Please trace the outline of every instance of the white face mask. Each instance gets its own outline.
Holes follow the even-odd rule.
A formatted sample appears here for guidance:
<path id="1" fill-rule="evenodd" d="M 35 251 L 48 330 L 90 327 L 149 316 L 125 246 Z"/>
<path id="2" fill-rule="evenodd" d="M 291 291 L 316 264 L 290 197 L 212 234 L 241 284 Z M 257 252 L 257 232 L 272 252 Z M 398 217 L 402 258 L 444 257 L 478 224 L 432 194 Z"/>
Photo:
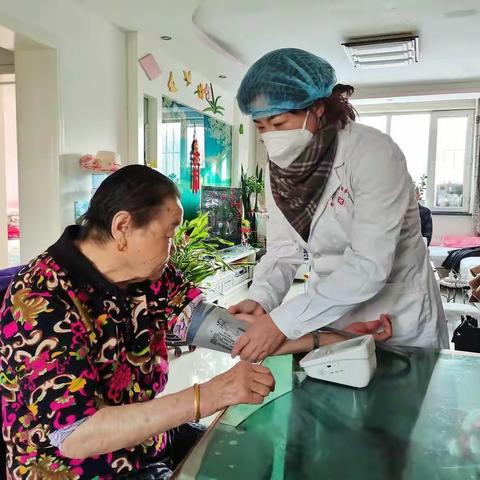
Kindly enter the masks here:
<path id="1" fill-rule="evenodd" d="M 280 130 L 263 133 L 261 137 L 264 143 L 270 160 L 281 168 L 286 168 L 301 154 L 313 137 L 313 134 L 305 128 L 309 113 L 308 110 L 304 122 L 302 129 Z"/>

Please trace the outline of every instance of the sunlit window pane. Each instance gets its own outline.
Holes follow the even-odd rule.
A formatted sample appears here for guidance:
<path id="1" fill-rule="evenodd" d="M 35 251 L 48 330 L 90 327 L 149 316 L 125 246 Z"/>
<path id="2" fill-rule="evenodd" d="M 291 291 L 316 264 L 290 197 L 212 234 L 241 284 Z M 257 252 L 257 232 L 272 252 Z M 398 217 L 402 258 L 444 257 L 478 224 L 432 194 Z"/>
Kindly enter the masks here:
<path id="1" fill-rule="evenodd" d="M 437 132 L 437 136 L 435 174 L 435 207 L 464 207 L 464 185 L 465 163 L 468 120 L 467 116 L 460 116 L 458 117 L 444 117 L 438 119 Z"/>

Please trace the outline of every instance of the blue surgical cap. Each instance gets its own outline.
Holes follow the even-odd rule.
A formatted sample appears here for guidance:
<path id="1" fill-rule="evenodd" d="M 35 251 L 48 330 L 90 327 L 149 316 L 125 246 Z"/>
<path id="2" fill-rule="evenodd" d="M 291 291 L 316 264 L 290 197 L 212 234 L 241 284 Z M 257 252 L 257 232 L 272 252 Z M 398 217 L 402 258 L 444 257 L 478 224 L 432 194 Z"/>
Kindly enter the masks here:
<path id="1" fill-rule="evenodd" d="M 313 104 L 316 100 L 330 96 L 336 81 L 335 71 L 327 61 L 311 53 L 300 49 L 284 48 L 268 53 L 251 66 L 242 81 L 237 94 L 238 103 L 241 111 L 255 119 L 273 116 L 293 110 L 303 109 Z"/>

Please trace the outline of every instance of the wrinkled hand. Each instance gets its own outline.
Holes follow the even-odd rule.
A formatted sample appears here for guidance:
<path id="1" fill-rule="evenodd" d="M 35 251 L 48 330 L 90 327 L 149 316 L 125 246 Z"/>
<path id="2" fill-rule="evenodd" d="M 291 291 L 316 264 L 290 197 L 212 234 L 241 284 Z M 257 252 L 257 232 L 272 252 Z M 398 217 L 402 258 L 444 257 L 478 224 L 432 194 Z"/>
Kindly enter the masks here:
<path id="1" fill-rule="evenodd" d="M 243 404 L 261 404 L 266 396 L 275 389 L 275 381 L 269 369 L 263 366 L 253 364 L 246 362 L 239 362 L 228 371 L 214 378 L 208 382 L 202 385 L 202 398 L 206 399 L 203 403 L 202 416 L 207 416 L 217 411 L 232 405 Z"/>
<path id="2" fill-rule="evenodd" d="M 376 341 L 384 341 L 392 337 L 392 326 L 390 317 L 386 314 L 382 314 L 378 320 L 371 321 L 365 322 L 358 322 L 352 323 L 345 328 L 344 330 L 348 332 L 353 333 L 360 335 L 365 335 L 369 334 L 373 336 Z"/>
<path id="3" fill-rule="evenodd" d="M 249 323 L 250 327 L 237 341 L 231 353 L 232 357 L 239 355 L 241 359 L 251 362 L 255 362 L 260 361 L 270 355 L 279 348 L 286 338 L 284 334 L 280 331 L 268 314 L 256 315 L 240 314 L 235 316 L 239 320 Z"/>
<path id="4" fill-rule="evenodd" d="M 249 300 L 247 299 L 235 305 L 233 305 L 227 310 L 230 314 L 234 315 L 238 314 L 261 315 L 266 313 L 263 307 L 257 302 L 253 300 Z"/>

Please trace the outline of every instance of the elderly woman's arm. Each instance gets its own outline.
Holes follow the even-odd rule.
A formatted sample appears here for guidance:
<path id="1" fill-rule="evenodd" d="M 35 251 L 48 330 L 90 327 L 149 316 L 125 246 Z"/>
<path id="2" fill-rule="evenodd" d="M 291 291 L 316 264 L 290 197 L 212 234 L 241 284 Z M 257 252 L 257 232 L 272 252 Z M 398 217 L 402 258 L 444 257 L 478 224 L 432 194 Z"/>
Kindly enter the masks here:
<path id="1" fill-rule="evenodd" d="M 70 458 L 84 458 L 114 451 L 118 449 L 134 447 L 156 434 L 161 433 L 195 419 L 194 394 L 193 387 L 179 392 L 142 403 L 102 408 L 78 427 L 66 438 L 61 447 L 62 453 Z M 242 403 L 260 404 L 273 388 L 275 382 L 269 370 L 264 367 L 241 362 L 229 370 L 200 386 L 200 417 L 206 417 L 231 405 Z M 185 339 L 190 319 L 192 308 L 202 300 L 201 290 L 184 281 L 182 274 L 173 268 L 168 268 L 164 275 L 174 287 L 168 293 L 168 303 L 171 314 L 167 321 L 168 329 L 181 338 Z"/>
<path id="2" fill-rule="evenodd" d="M 195 416 L 193 387 L 180 392 L 162 397 L 143 403 L 103 408 L 78 427 L 63 443 L 61 450 L 64 455 L 71 458 L 84 458 L 136 446 L 150 437 L 187 422 L 193 421 Z M 242 403 L 260 404 L 274 387 L 274 380 L 267 368 L 245 362 L 241 362 L 228 371 L 201 385 L 201 394 L 200 411 L 203 418 L 231 405 Z"/>

